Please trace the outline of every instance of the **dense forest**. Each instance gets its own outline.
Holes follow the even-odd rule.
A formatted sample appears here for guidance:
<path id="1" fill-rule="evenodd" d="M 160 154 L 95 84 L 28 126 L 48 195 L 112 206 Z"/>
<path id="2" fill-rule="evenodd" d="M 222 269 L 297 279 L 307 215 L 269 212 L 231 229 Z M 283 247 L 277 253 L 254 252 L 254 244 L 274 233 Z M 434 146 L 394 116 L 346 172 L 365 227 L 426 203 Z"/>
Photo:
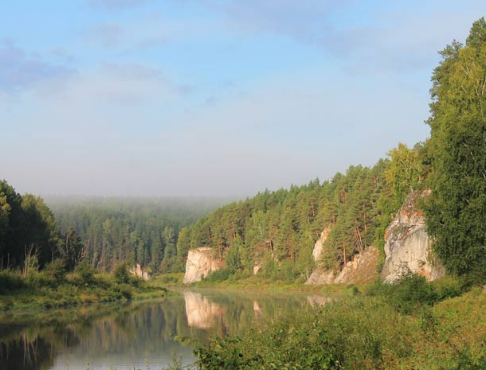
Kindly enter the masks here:
<path id="1" fill-rule="evenodd" d="M 41 268 L 47 263 L 57 259 L 63 259 L 68 270 L 72 270 L 83 260 L 101 271 L 109 271 L 119 262 L 139 263 L 155 272 L 181 271 L 184 267 L 177 257 L 176 244 L 180 229 L 193 223 L 199 218 L 225 202 L 225 198 L 150 198 L 48 197 L 46 201 L 39 197 L 28 194 L 20 195 L 5 181 L 0 181 L 0 268 Z"/>
<path id="2" fill-rule="evenodd" d="M 176 245 L 179 232 L 182 228 L 191 224 L 228 200 L 221 198 L 118 198 L 110 197 L 106 198 L 96 197 L 47 197 L 46 202 L 51 209 L 58 223 L 60 231 L 64 236 L 63 245 L 69 245 L 73 243 L 80 246 L 76 250 L 81 251 L 83 255 L 78 258 L 85 258 L 98 269 L 103 271 L 110 270 L 117 262 L 127 260 L 133 263 L 138 263 L 154 272 L 183 271 L 184 266 L 177 257 Z"/>
<path id="3" fill-rule="evenodd" d="M 409 192 L 423 185 L 422 144 L 410 149 L 403 143 L 389 153 L 389 158 L 379 161 L 374 167 L 350 166 L 345 174 L 338 173 L 331 180 L 322 182 L 317 179 L 304 186 L 297 186 L 272 192 L 265 191 L 246 201 L 227 205 L 198 220 L 196 224 L 181 231 L 177 246 L 178 254 L 184 256 L 188 249 L 204 246 L 213 247 L 220 258 L 225 257 L 230 273 L 252 271 L 254 265 L 262 265 L 264 275 L 290 280 L 308 277 L 313 266 L 312 249 L 321 232 L 327 228 L 331 231 L 324 247 L 323 262 L 327 268 L 338 269 L 363 250 L 372 245 L 382 246 L 384 230 Z"/>

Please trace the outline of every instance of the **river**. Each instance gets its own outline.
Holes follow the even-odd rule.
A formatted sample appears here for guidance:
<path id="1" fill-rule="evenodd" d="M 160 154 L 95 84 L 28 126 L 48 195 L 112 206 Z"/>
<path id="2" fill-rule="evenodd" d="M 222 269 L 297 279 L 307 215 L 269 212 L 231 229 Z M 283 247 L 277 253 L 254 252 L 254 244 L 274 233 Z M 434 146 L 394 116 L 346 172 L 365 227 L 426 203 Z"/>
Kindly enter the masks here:
<path id="1" fill-rule="evenodd" d="M 191 364 L 196 360 L 192 354 L 192 347 L 185 338 L 206 343 L 211 337 L 240 333 L 248 328 L 257 326 L 265 319 L 275 317 L 278 313 L 291 312 L 301 307 L 324 304 L 329 298 L 310 294 L 295 293 L 241 292 L 204 291 L 184 291 L 155 302 L 149 302 L 92 306 L 46 312 L 34 317 L 24 323 L 18 323 L 15 317 L 5 318 L 0 326 L 0 370 L 84 370 L 88 369 L 119 370 L 131 369 L 156 370 L 172 363 L 173 353 L 182 358 L 183 364 Z"/>

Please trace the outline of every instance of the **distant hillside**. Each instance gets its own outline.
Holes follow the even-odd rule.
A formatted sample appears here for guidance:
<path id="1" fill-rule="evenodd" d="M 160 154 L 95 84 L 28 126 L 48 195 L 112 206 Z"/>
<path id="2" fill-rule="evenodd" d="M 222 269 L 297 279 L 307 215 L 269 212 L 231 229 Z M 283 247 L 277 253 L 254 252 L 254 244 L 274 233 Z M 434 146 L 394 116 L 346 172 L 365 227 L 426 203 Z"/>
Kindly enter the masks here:
<path id="1" fill-rule="evenodd" d="M 108 197 L 69 197 L 65 196 L 57 197 L 50 196 L 44 199 L 54 214 L 61 233 L 79 238 L 80 250 L 84 257 L 101 270 L 110 269 L 117 261 L 128 260 L 138 263 L 155 271 L 166 271 L 181 270 L 183 267 L 177 258 L 176 245 L 180 229 L 193 223 L 198 219 L 206 215 L 212 210 L 231 200 L 227 198 L 173 197 L 162 198 Z"/>
<path id="2" fill-rule="evenodd" d="M 284 280 L 307 279 L 313 269 L 312 249 L 321 232 L 326 229 L 330 230 L 329 236 L 324 244 L 321 256 L 325 268 L 339 270 L 358 253 L 362 252 L 372 245 L 382 247 L 385 228 L 397 211 L 410 189 L 420 183 L 421 161 L 419 157 L 420 145 L 412 150 L 401 144 L 389 153 L 389 159 L 381 160 L 373 167 L 351 166 L 344 174 L 338 173 L 329 181 L 311 181 L 308 185 L 297 186 L 272 192 L 265 191 L 245 201 L 230 204 L 216 210 L 193 225 L 181 231 L 177 246 L 179 255 L 185 255 L 190 248 L 213 247 L 217 258 L 225 258 L 229 274 L 243 275 L 251 274 L 254 269 L 261 269 L 265 276 Z"/>

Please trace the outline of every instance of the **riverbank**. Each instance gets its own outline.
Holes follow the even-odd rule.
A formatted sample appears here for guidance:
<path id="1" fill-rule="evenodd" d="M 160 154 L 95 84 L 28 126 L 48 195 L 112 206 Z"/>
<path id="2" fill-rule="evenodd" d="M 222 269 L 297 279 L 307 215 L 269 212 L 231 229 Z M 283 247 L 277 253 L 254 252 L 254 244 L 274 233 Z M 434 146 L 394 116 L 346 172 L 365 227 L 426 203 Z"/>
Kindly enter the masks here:
<path id="1" fill-rule="evenodd" d="M 11 314 L 20 315 L 23 311 L 27 314 L 33 312 L 38 313 L 45 310 L 102 303 L 118 302 L 122 303 L 132 300 L 144 300 L 164 297 L 169 291 L 163 285 L 143 281 L 127 275 L 122 277 L 109 274 L 94 274 L 84 275 L 80 273 L 70 273 L 57 278 L 43 272 L 33 272 L 26 276 L 14 271 L 1 271 L 0 276 L 0 314 Z M 0 321 L 4 315 L 0 315 Z"/>

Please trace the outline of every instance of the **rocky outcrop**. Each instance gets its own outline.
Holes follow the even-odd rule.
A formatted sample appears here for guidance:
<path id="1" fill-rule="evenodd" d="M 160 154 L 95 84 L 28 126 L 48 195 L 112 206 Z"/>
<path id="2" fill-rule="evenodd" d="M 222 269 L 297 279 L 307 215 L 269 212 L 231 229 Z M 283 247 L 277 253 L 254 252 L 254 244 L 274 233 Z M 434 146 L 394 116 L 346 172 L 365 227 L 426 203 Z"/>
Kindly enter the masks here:
<path id="1" fill-rule="evenodd" d="M 322 256 L 323 249 L 324 243 L 327 239 L 331 230 L 330 226 L 324 230 L 322 232 L 319 238 L 316 242 L 312 253 L 314 261 L 320 261 Z"/>
<path id="2" fill-rule="evenodd" d="M 417 200 L 430 194 L 430 191 L 425 191 L 421 193 L 413 193 L 409 195 L 397 215 L 388 227 L 385 233 L 385 250 L 386 260 L 381 274 L 382 278 L 385 282 L 392 282 L 396 280 L 404 273 L 409 272 L 416 273 L 424 277 L 429 281 L 439 278 L 445 274 L 445 269 L 433 256 L 431 249 L 431 241 L 425 230 L 425 218 L 422 212 L 418 209 Z"/>
<path id="3" fill-rule="evenodd" d="M 305 285 L 329 285 L 334 283 L 335 278 L 335 274 L 334 272 L 329 270 L 325 270 L 320 266 L 318 266 L 312 273 L 305 283 Z"/>
<path id="4" fill-rule="evenodd" d="M 150 279 L 150 276 L 148 272 L 143 270 L 140 264 L 135 264 L 137 265 L 130 269 L 129 268 L 129 273 L 141 279 L 146 281 Z"/>
<path id="5" fill-rule="evenodd" d="M 261 262 L 255 262 L 255 263 L 253 267 L 253 275 L 257 275 L 261 270 L 262 272 L 263 266 L 263 262 L 259 261 Z"/>
<path id="6" fill-rule="evenodd" d="M 379 258 L 379 250 L 374 247 L 369 247 L 360 255 L 355 255 L 354 259 L 346 264 L 346 266 L 341 270 L 337 276 L 333 271 L 327 270 L 323 270 L 320 266 L 316 269 L 305 283 L 307 285 L 319 285 L 342 284 L 349 284 L 364 283 L 372 281 L 378 276 L 377 269 Z"/>
<path id="7" fill-rule="evenodd" d="M 334 281 L 335 284 L 349 284 L 366 283 L 375 280 L 378 276 L 377 266 L 378 266 L 380 252 L 377 247 L 370 246 L 361 254 L 355 255 L 353 260 L 347 263 L 346 265 Z"/>
<path id="8" fill-rule="evenodd" d="M 225 265 L 223 260 L 214 257 L 213 249 L 208 247 L 203 247 L 195 249 L 189 251 L 186 263 L 186 268 L 185 275 L 183 281 L 184 284 L 188 284 L 201 281 L 205 277 L 209 275 L 212 272 L 222 269 Z"/>

